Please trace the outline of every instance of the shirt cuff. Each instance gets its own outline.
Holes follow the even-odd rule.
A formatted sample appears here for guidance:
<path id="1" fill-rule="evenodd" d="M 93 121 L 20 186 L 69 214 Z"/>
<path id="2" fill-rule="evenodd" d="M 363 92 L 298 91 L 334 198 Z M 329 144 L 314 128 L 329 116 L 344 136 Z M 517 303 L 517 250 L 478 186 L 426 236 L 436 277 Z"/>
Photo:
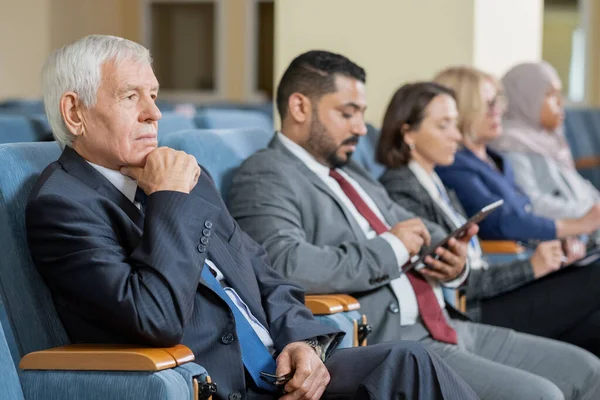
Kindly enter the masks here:
<path id="1" fill-rule="evenodd" d="M 387 241 L 390 246 L 391 246 L 396 258 L 399 268 L 400 268 L 409 261 L 410 256 L 405 246 L 399 238 L 389 232 L 385 232 L 378 236 Z"/>
<path id="2" fill-rule="evenodd" d="M 445 282 L 440 282 L 442 286 L 447 287 L 445 288 L 455 289 L 459 287 L 464 283 L 467 278 L 470 271 L 470 263 L 467 261 L 464 269 L 462 273 L 455 279 L 451 281 Z"/>

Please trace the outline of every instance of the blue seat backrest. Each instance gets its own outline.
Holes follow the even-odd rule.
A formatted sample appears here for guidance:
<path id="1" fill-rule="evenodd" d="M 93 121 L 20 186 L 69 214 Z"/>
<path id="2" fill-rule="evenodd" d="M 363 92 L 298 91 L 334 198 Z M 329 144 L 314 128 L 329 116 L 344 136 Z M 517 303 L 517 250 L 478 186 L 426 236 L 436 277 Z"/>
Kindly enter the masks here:
<path id="1" fill-rule="evenodd" d="M 3 331 L 3 326 L 0 324 L 0 399 L 5 400 L 23 400 L 23 394 L 16 368 L 10 353 Z"/>
<path id="2" fill-rule="evenodd" d="M 5 112 L 18 113 L 24 115 L 39 114 L 45 112 L 44 108 L 44 104 L 41 99 L 31 100 L 26 100 L 21 99 L 17 100 L 6 100 L 0 103 L 0 112 Z"/>
<path id="3" fill-rule="evenodd" d="M 588 108 L 574 108 L 570 109 L 566 109 L 565 130 L 565 135 L 571 149 L 573 156 L 576 161 L 585 157 L 595 157 L 600 156 L 600 109 Z M 596 187 L 600 188 L 600 168 L 594 167 L 579 170 L 580 174 L 585 178 L 591 181 Z"/>
<path id="4" fill-rule="evenodd" d="M 0 291 L 20 356 L 30 352 L 67 344 L 68 340 L 66 333 L 57 315 L 48 289 L 32 262 L 27 245 L 25 223 L 25 209 L 28 195 L 42 170 L 59 157 L 61 150 L 56 142 L 0 144 L 0 168 L 3 172 L 0 176 L 0 240 L 2 244 L 0 255 Z"/>
<path id="5" fill-rule="evenodd" d="M 379 138 L 380 130 L 369 124 L 367 124 L 367 135 L 360 138 L 360 139 L 355 152 L 352 157 L 353 160 L 359 163 L 362 167 L 366 169 L 373 178 L 377 180 L 383 173 L 386 168 L 375 160 L 375 154 Z"/>
<path id="6" fill-rule="evenodd" d="M 177 113 L 171 112 L 162 112 L 162 118 L 158 122 L 158 134 L 160 138 L 177 131 L 193 129 L 196 127 L 194 120 L 189 117 Z"/>
<path id="7" fill-rule="evenodd" d="M 260 129 L 268 131 L 273 131 L 273 121 L 263 112 L 255 110 L 229 109 L 216 109 L 206 108 L 198 111 L 195 117 L 196 126 L 200 129 Z"/>
<path id="8" fill-rule="evenodd" d="M 240 129 L 238 130 L 193 130 L 177 132 L 160 140 L 160 145 L 184 151 L 195 156 L 199 164 L 208 170 L 224 199 L 231 184 L 234 173 L 244 160 L 257 151 L 267 146 L 273 135 L 270 131 L 255 129 Z"/>
<path id="9" fill-rule="evenodd" d="M 575 160 L 582 158 L 600 154 L 600 130 L 600 126 L 594 126 L 595 122 L 592 114 L 596 113 L 600 113 L 600 110 L 585 108 L 575 108 L 573 109 L 566 109 L 566 116 L 564 124 L 565 130 L 565 135 L 570 147 Z"/>
<path id="10" fill-rule="evenodd" d="M 36 129 L 29 117 L 17 114 L 0 114 L 0 144 L 7 143 L 30 142 L 42 140 L 43 135 Z"/>

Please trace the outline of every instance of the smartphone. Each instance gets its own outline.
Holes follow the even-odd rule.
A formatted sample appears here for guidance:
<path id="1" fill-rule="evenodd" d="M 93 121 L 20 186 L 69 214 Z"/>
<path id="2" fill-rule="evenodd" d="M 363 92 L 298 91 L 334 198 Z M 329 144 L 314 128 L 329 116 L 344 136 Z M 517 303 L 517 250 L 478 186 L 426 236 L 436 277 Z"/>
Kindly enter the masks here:
<path id="1" fill-rule="evenodd" d="M 484 207 L 470 218 L 460 227 L 456 229 L 439 242 L 429 247 L 417 257 L 413 257 L 409 263 L 405 264 L 402 269 L 405 273 L 419 265 L 423 264 L 423 260 L 429 255 L 434 258 L 439 258 L 435 252 L 438 247 L 445 247 L 450 239 L 453 238 L 459 239 L 464 236 L 471 225 L 477 224 L 487 217 L 491 213 L 503 205 L 504 200 L 499 200 Z"/>

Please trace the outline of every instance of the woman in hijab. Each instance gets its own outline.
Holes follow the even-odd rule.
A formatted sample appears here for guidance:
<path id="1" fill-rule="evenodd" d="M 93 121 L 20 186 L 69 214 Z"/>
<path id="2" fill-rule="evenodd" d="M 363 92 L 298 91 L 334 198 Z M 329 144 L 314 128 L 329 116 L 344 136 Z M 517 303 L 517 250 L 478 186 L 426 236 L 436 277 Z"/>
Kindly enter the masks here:
<path id="1" fill-rule="evenodd" d="M 502 80 L 508 105 L 503 121 L 503 134 L 489 146 L 503 153 L 515 170 L 515 182 L 530 198 L 534 213 L 549 218 L 580 218 L 594 206 L 600 203 L 600 194 L 596 188 L 576 171 L 570 149 L 564 136 L 562 127 L 564 112 L 561 96 L 561 82 L 554 68 L 546 62 L 519 64 L 506 73 Z"/>

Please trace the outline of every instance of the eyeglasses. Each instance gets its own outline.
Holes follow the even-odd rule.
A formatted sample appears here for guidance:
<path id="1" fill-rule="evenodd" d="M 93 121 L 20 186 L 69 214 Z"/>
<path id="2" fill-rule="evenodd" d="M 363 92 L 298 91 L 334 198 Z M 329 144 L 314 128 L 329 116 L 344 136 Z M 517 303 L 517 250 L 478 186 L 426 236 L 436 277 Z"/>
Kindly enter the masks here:
<path id="1" fill-rule="evenodd" d="M 494 114 L 495 112 L 500 113 L 502 113 L 505 109 L 507 105 L 507 102 L 505 96 L 501 93 L 497 93 L 497 95 L 491 100 L 487 102 L 487 114 L 490 115 Z"/>

